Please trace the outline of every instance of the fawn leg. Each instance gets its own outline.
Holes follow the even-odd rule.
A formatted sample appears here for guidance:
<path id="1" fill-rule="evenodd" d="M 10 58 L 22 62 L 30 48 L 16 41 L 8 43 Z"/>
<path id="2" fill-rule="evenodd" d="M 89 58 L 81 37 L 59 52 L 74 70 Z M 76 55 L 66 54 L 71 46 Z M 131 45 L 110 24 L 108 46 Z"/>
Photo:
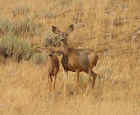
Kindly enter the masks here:
<path id="1" fill-rule="evenodd" d="M 50 92 L 52 89 L 52 84 L 53 80 L 51 75 L 49 75 L 48 78 L 49 90 Z"/>
<path id="2" fill-rule="evenodd" d="M 66 83 L 68 82 L 66 82 L 68 79 L 68 71 L 63 70 L 64 76 L 64 98 L 66 95 Z"/>
<path id="3" fill-rule="evenodd" d="M 77 86 L 78 88 L 80 84 L 79 83 L 79 71 L 77 71 Z"/>
<path id="4" fill-rule="evenodd" d="M 92 88 L 94 88 L 96 79 L 97 78 L 97 74 L 95 72 L 91 71 L 90 74 L 90 75 L 92 78 Z"/>
<path id="5" fill-rule="evenodd" d="M 57 76 L 55 75 L 53 79 L 53 89 L 55 89 L 56 79 Z"/>

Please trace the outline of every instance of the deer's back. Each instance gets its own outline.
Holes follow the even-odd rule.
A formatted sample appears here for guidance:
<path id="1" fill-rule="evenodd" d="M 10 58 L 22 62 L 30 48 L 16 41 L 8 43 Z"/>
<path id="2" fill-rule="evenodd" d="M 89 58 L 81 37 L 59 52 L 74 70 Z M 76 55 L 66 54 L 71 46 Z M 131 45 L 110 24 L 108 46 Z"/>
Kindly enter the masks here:
<path id="1" fill-rule="evenodd" d="M 74 71 L 83 71 L 88 72 L 88 70 L 93 68 L 96 64 L 98 59 L 97 60 L 97 55 L 93 52 L 95 51 L 88 49 L 90 50 L 86 49 L 69 49 L 69 52 L 68 53 L 63 55 L 62 62 L 62 64 L 65 70 L 76 72 Z"/>

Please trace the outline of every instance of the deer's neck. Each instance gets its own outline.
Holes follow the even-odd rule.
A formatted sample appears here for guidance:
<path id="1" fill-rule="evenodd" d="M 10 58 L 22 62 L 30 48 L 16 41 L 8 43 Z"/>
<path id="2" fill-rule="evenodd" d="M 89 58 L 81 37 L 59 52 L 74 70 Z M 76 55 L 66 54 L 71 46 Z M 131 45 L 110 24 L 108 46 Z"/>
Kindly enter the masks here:
<path id="1" fill-rule="evenodd" d="M 70 49 L 67 43 L 65 43 L 63 47 L 64 47 L 63 55 L 64 53 L 64 55 L 68 55 L 68 54 L 70 50 Z"/>

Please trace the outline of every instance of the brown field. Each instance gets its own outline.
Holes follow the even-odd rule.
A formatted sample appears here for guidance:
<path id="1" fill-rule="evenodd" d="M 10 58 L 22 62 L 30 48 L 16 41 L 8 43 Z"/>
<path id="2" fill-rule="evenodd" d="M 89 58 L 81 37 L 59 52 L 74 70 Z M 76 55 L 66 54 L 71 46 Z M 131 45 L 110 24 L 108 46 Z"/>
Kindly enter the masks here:
<path id="1" fill-rule="evenodd" d="M 39 36 L 20 38 L 32 43 L 42 44 L 44 38 L 51 29 L 51 25 L 55 25 L 64 30 L 72 23 L 75 25 L 75 31 L 70 35 L 69 44 L 75 48 L 90 48 L 98 51 L 106 49 L 106 52 L 100 54 L 98 63 L 94 70 L 102 77 L 102 81 L 97 79 L 94 89 L 89 89 L 86 94 L 85 87 L 89 76 L 81 72 L 81 77 L 80 82 L 81 88 L 80 92 L 76 93 L 76 73 L 69 72 L 69 80 L 64 80 L 63 76 L 62 67 L 58 74 L 58 78 L 56 82 L 56 90 L 53 92 L 49 92 L 47 78 L 45 69 L 45 65 L 37 65 L 27 61 L 23 61 L 19 64 L 9 59 L 7 60 L 6 64 L 0 64 L 0 115 L 140 115 L 140 43 L 140 0 L 17 0 L 0 0 L 0 19 L 8 19 L 14 22 L 22 20 L 24 18 L 33 18 L 35 22 L 40 22 L 44 27 L 43 33 Z M 17 8 L 25 10 L 29 8 L 29 11 L 22 13 L 18 12 L 16 16 L 13 16 L 13 12 L 11 12 Z M 66 96 L 64 96 L 63 85 L 63 81 L 67 82 L 67 89 Z M 49 15 L 56 15 L 53 17 L 47 15 Z"/>

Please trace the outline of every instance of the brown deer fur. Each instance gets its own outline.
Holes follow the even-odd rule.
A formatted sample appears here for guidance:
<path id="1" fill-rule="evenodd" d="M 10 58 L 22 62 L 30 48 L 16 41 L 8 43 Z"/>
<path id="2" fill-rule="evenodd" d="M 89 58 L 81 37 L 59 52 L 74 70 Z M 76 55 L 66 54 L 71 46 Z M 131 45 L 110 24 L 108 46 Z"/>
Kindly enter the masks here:
<path id="1" fill-rule="evenodd" d="M 59 70 L 59 61 L 56 55 L 55 56 L 53 52 L 49 52 L 47 56 L 47 60 L 46 65 L 47 65 L 46 72 L 47 70 L 49 85 L 51 91 L 52 88 L 55 89 L 55 86 L 57 74 Z"/>
<path id="2" fill-rule="evenodd" d="M 71 25 L 67 28 L 69 29 L 65 32 L 61 32 L 56 26 L 52 26 L 52 30 L 54 33 L 59 35 L 60 37 L 60 41 L 61 41 L 63 46 L 58 50 L 60 51 L 56 51 L 62 54 L 62 57 L 61 62 L 66 76 L 67 74 L 68 76 L 68 71 L 76 72 L 77 74 L 77 85 L 79 85 L 79 74 L 80 72 L 84 72 L 89 74 L 90 78 L 92 78 L 92 87 L 94 87 L 95 82 L 97 74 L 92 70 L 96 65 L 98 60 L 98 56 L 97 55 L 93 50 L 89 49 L 80 49 L 70 48 L 67 42 L 68 37 L 69 33 L 73 31 L 75 26 Z"/>

